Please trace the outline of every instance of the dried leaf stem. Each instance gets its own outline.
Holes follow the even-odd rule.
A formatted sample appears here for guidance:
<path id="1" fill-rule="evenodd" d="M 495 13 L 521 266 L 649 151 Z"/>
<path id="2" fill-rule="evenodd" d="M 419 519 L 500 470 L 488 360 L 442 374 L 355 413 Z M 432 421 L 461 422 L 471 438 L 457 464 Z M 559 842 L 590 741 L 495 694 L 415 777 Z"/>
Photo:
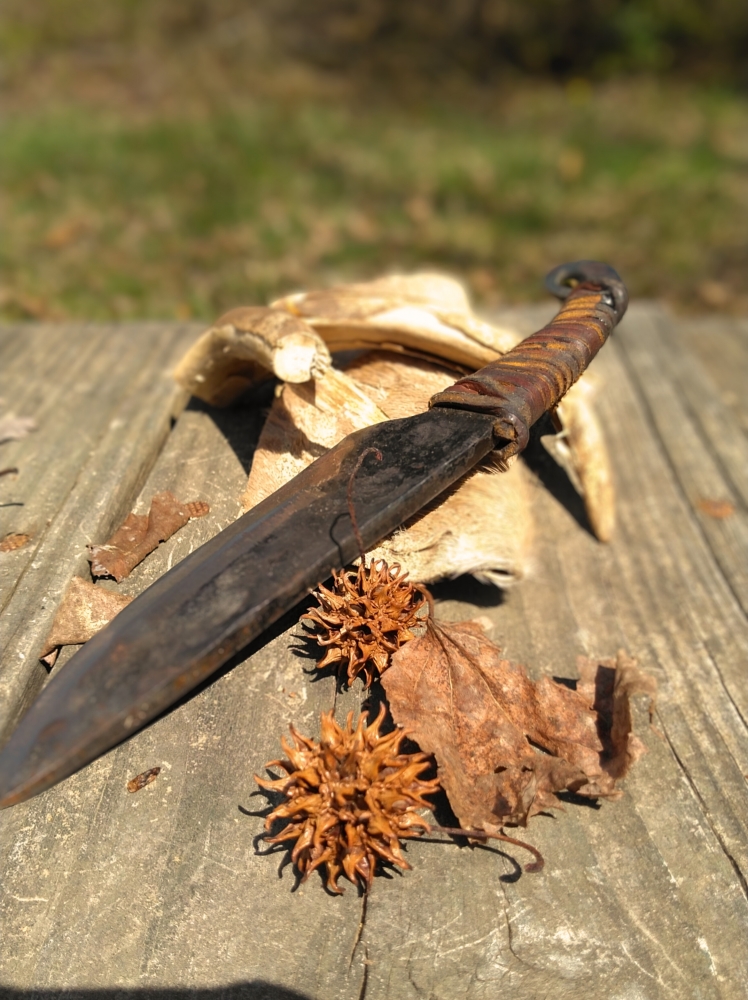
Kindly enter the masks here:
<path id="1" fill-rule="evenodd" d="M 502 831 L 498 832 L 489 832 L 484 830 L 443 827 L 439 826 L 431 826 L 429 832 L 436 833 L 442 833 L 452 836 L 459 836 L 474 840 L 496 839 L 525 849 L 535 857 L 536 861 L 525 865 L 523 869 L 527 873 L 540 871 L 544 868 L 545 862 L 543 856 L 537 849 L 523 841 L 509 836 Z"/>

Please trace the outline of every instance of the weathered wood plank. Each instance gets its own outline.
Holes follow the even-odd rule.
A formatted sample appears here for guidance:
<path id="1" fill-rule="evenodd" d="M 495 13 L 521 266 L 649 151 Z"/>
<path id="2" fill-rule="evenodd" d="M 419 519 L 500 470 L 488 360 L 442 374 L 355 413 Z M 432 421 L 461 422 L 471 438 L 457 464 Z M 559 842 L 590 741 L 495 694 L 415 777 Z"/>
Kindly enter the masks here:
<path id="1" fill-rule="evenodd" d="M 3 446 L 3 462 L 19 467 L 18 477 L 2 483 L 1 490 L 24 506 L 0 509 L 0 536 L 11 531 L 31 534 L 32 542 L 22 549 L 0 554 L 0 734 L 6 732 L 46 678 L 37 656 L 61 596 L 73 574 L 85 569 L 85 544 L 104 540 L 130 506 L 154 462 L 185 399 L 170 377 L 171 368 L 195 334 L 195 327 L 138 324 L 130 327 L 83 326 L 10 328 L 3 341 L 11 344 L 12 361 L 0 374 L 0 393 L 9 409 L 36 418 L 38 430 L 25 439 Z"/>
<path id="2" fill-rule="evenodd" d="M 748 383 L 748 320 L 715 316 L 690 319 L 679 318 L 672 323 L 671 332 L 676 335 L 678 343 L 686 349 L 685 357 L 698 360 L 699 366 L 717 387 L 721 402 L 732 413 L 734 425 L 748 435 L 748 396 L 745 388 Z"/>
<path id="3" fill-rule="evenodd" d="M 15 329 L 3 337 L 12 351 L 12 361 L 0 370 L 0 395 L 9 409 L 35 419 L 39 429 L 29 438 L 3 446 L 3 461 L 19 468 L 18 476 L 4 484 L 23 505 L 20 509 L 5 508 L 0 514 L 0 533 L 13 530 L 30 534 L 34 542 L 0 561 L 0 601 L 3 608 L 10 599 L 20 576 L 30 561 L 48 524 L 64 502 L 81 469 L 128 391 L 136 373 L 143 367 L 143 343 L 128 337 L 111 337 L 111 328 L 57 328 L 33 325 L 27 330 Z M 113 380 L 109 374 L 116 368 L 119 376 Z"/>
<path id="4" fill-rule="evenodd" d="M 668 333 L 670 325 L 665 313 L 653 311 L 630 326 L 628 334 L 619 339 L 641 390 L 643 403 L 662 440 L 679 482 L 730 586 L 743 609 L 748 613 L 748 439 L 734 423 L 728 410 L 720 400 L 717 391 L 692 357 L 682 352 L 677 337 Z M 734 509 L 730 516 L 714 518 L 705 504 L 714 501 L 729 503 Z"/>
<path id="5" fill-rule="evenodd" d="M 258 820 L 243 815 L 238 806 L 257 811 L 265 800 L 254 798 L 253 772 L 278 755 L 280 734 L 290 721 L 311 730 L 320 710 L 331 706 L 332 681 L 312 685 L 288 647 L 288 637 L 283 633 L 192 700 L 54 792 L 8 815 L 24 845 L 22 863 L 8 872 L 7 894 L 24 899 L 45 869 L 55 883 L 54 901 L 37 932 L 46 939 L 64 914 L 76 914 L 64 934 L 69 942 L 85 925 L 90 948 L 83 960 L 64 948 L 46 952 L 45 962 L 14 933 L 11 918 L 0 964 L 0 981 L 27 986 L 69 981 L 88 986 L 132 986 L 134 969 L 148 981 L 184 986 L 256 978 L 297 980 L 301 956 L 309 957 L 309 983 L 319 996 L 356 995 L 362 963 L 349 966 L 361 905 L 352 891 L 321 920 L 319 886 L 312 884 L 291 895 L 294 879 L 289 869 L 278 883 L 279 855 L 269 860 L 256 855 L 253 839 L 259 831 Z M 218 416 L 238 456 L 209 415 L 197 408 L 184 412 L 163 455 L 142 493 L 139 509 L 160 489 L 171 489 L 177 496 L 201 496 L 211 502 L 211 514 L 186 526 L 119 586 L 122 591 L 137 591 L 160 575 L 168 566 L 236 517 L 246 477 L 247 451 L 259 429 L 257 413 Z M 155 783 L 134 796 L 125 791 L 126 779 L 156 763 L 165 769 Z M 64 855 L 77 860 L 61 875 L 60 830 L 65 840 Z M 352 979 L 349 994 L 338 993 Z"/>
<path id="6" fill-rule="evenodd" d="M 670 353 L 673 376 L 677 378 L 690 409 L 720 461 L 723 469 L 739 493 L 744 504 L 748 504 L 748 464 L 746 460 L 746 439 L 748 435 L 748 393 L 744 390 L 748 382 L 748 321 L 733 321 L 725 331 L 720 323 L 714 328 L 707 326 L 709 335 L 705 334 L 703 321 L 665 324 L 662 334 L 672 349 Z M 735 390 L 737 385 L 742 386 L 742 393 Z"/>
<path id="7" fill-rule="evenodd" d="M 613 349 L 599 359 L 609 391 L 600 398 L 616 459 L 622 515 L 616 544 L 604 549 L 578 529 L 570 515 L 547 511 L 548 496 L 538 495 L 543 533 L 535 575 L 501 608 L 499 641 L 511 653 L 549 672 L 564 673 L 558 659 L 573 651 L 597 653 L 624 645 L 659 676 L 662 688 L 657 722 L 666 740 L 649 738 L 650 753 L 627 782 L 628 801 L 563 817 L 552 831 L 537 825 L 532 840 L 563 866 L 532 905 L 534 883 L 524 879 L 505 889 L 513 928 L 510 942 L 492 968 L 484 950 L 486 943 L 469 918 L 441 922 L 433 905 L 434 923 L 454 945 L 472 952 L 474 980 L 466 996 L 491 995 L 488 982 L 524 996 L 563 996 L 562 971 L 574 981 L 575 995 L 603 995 L 602 968 L 622 991 L 638 989 L 646 996 L 663 996 L 744 995 L 745 951 L 740 942 L 746 926 L 745 869 L 745 730 L 731 699 L 725 697 L 721 672 L 732 669 L 735 683 L 745 663 L 745 623 L 726 588 L 661 453 L 662 445 L 640 417 L 633 389 Z M 435 969 L 425 939 L 406 938 L 401 952 L 387 930 L 386 900 L 377 892 L 369 903 L 368 940 L 382 944 L 370 953 L 373 979 L 388 947 L 394 948 L 415 988 L 404 996 L 448 996 L 455 983 L 440 991 L 440 976 L 448 974 L 449 959 Z M 479 889 L 491 882 L 487 874 L 465 885 L 457 908 L 492 906 Z M 714 632 L 732 630 L 740 637 L 736 648 L 716 647 Z M 737 930 L 728 943 L 717 933 L 699 933 L 713 918 L 717 927 Z M 636 309 L 619 336 L 623 341 L 639 319 Z M 724 627 L 707 619 L 721 601 Z M 706 920 L 705 903 L 715 892 L 720 902 Z M 522 602 L 521 624 L 510 610 L 516 596 Z M 584 832 L 570 835 L 569 821 L 582 823 Z M 724 900 L 730 900 L 731 916 L 719 915 Z M 373 995 L 388 995 L 384 981 Z M 694 576 L 702 585 L 692 594 Z"/>
<path id="8" fill-rule="evenodd" d="M 0 904 L 4 929 L 0 983 L 13 991 L 112 990 L 131 997 L 145 989 L 211 990 L 231 997 L 230 983 L 273 985 L 236 987 L 238 995 L 285 998 L 287 989 L 313 999 L 488 1000 L 506 994 L 520 1000 L 577 996 L 739 998 L 748 982 L 748 818 L 745 666 L 748 641 L 746 618 L 685 495 L 666 430 L 682 417 L 674 373 L 663 371 L 659 421 L 642 411 L 647 389 L 631 356 L 642 336 L 662 337 L 662 322 L 648 309 L 633 310 L 616 341 L 594 363 L 606 387 L 599 404 L 614 457 L 620 502 L 618 533 L 611 546 L 599 545 L 560 501 L 565 488 L 560 478 L 554 495 L 538 483 L 534 503 L 538 532 L 534 573 L 507 596 L 464 580 L 438 587 L 440 614 L 455 619 L 482 613 L 494 622 L 492 637 L 534 672 L 573 677 L 575 654 L 609 655 L 622 645 L 659 679 L 656 731 L 648 728 L 645 704 L 636 707 L 638 729 L 650 750 L 626 780 L 624 799 L 595 808 L 569 804 L 564 815 L 536 818 L 525 835 L 546 855 L 547 867 L 539 876 L 519 873 L 523 853 L 412 842 L 407 849 L 414 871 L 376 880 L 359 937 L 362 903 L 351 888 L 342 899 L 327 896 L 315 878 L 295 892 L 289 868 L 278 878 L 279 855 L 260 857 L 254 843 L 263 821 L 239 810 L 261 807 L 251 775 L 278 754 L 280 735 L 289 721 L 311 735 L 333 696 L 331 681 L 310 678 L 292 619 L 196 696 L 61 786 L 0 816 Z M 117 588 L 133 593 L 235 516 L 259 414 L 240 410 L 217 415 L 194 407 L 184 411 L 140 495 L 140 507 L 160 488 L 212 502 L 211 515 L 187 525 Z M 124 791 L 127 778 L 158 763 L 164 769 L 155 783 L 134 796 Z M 337 715 L 358 704 L 359 689 L 338 698 Z"/>

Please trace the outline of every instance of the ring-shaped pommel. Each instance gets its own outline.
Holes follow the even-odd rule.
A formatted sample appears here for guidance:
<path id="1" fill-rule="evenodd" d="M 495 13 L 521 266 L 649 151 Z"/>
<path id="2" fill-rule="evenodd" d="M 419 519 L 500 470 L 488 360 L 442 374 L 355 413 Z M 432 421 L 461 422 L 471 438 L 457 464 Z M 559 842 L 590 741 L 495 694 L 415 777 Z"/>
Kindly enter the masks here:
<path id="1" fill-rule="evenodd" d="M 576 262 L 561 264 L 549 272 L 544 283 L 547 290 L 561 300 L 566 299 L 576 284 L 587 284 L 599 286 L 609 293 L 612 298 L 607 303 L 615 312 L 616 322 L 620 321 L 626 311 L 629 299 L 627 290 L 619 275 L 610 265 L 598 261 L 582 260 Z"/>

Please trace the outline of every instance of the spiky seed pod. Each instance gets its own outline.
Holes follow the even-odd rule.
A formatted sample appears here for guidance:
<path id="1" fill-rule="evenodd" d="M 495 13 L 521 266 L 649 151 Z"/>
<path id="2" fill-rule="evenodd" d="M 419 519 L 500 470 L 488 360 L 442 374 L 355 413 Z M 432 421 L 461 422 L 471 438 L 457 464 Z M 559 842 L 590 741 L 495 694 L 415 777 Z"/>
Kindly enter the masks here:
<path id="1" fill-rule="evenodd" d="M 314 869 L 326 865 L 326 888 L 337 894 L 344 892 L 337 883 L 341 875 L 368 890 L 372 884 L 378 859 L 386 860 L 404 869 L 410 868 L 402 853 L 400 839 L 417 837 L 432 828 L 415 810 L 432 806 L 425 797 L 440 789 L 439 778 L 422 781 L 419 776 L 432 765 L 431 757 L 423 753 L 401 754 L 399 750 L 406 735 L 402 728 L 383 735 L 380 731 L 385 713 L 384 706 L 374 722 L 367 726 L 367 713 L 361 714 L 354 729 L 352 711 L 343 729 L 335 720 L 332 713 L 322 713 L 320 744 L 290 728 L 293 746 L 283 737 L 281 742 L 288 759 L 272 761 L 266 767 L 280 767 L 287 775 L 274 781 L 254 776 L 261 788 L 282 793 L 286 800 L 268 815 L 265 826 L 268 831 L 277 819 L 290 820 L 282 831 L 267 841 L 272 844 L 295 840 L 291 858 L 305 881 Z"/>
<path id="2" fill-rule="evenodd" d="M 408 575 L 397 563 L 390 566 L 383 560 L 374 560 L 367 566 L 363 560 L 357 570 L 334 572 L 332 590 L 322 585 L 313 593 L 321 606 L 309 610 L 302 618 L 311 622 L 316 629 L 317 642 L 328 649 L 317 665 L 318 669 L 333 664 L 346 664 L 347 679 L 349 684 L 361 673 L 366 686 L 370 685 L 376 672 L 382 673 L 389 664 L 390 655 L 406 642 L 414 637 L 411 629 L 419 623 L 418 613 L 427 599 L 424 590 L 408 581 Z"/>

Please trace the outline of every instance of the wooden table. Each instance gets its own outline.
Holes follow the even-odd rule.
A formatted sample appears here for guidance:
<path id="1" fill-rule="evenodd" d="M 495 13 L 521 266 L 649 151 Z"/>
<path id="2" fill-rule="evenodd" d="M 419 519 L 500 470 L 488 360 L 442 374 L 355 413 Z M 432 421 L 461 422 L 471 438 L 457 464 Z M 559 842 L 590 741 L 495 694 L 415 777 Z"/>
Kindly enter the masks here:
<path id="1" fill-rule="evenodd" d="M 290 617 L 245 658 L 171 713 L 55 789 L 0 815 L 0 994 L 4 997 L 241 997 L 272 1000 L 469 1000 L 719 998 L 748 997 L 748 440 L 748 323 L 723 319 L 681 322 L 654 304 L 639 304 L 594 365 L 607 386 L 599 404 L 615 465 L 620 515 L 614 543 L 600 546 L 587 531 L 575 496 L 552 481 L 533 490 L 538 531 L 534 572 L 507 595 L 465 579 L 437 588 L 444 618 L 491 617 L 493 639 L 534 674 L 574 675 L 576 654 L 610 655 L 623 647 L 657 678 L 660 692 L 654 728 L 649 728 L 646 701 L 636 706 L 636 726 L 649 751 L 625 781 L 624 799 L 534 818 L 526 835 L 547 858 L 543 874 L 521 874 L 510 856 L 493 850 L 413 841 L 406 849 L 413 871 L 376 880 L 366 906 L 352 886 L 340 899 L 328 896 L 316 876 L 298 889 L 290 866 L 278 872 L 284 855 L 261 856 L 261 798 L 251 777 L 275 756 L 288 721 L 316 735 L 318 714 L 332 703 L 332 680 L 312 681 Z M 85 543 L 103 541 L 131 507 L 144 510 L 152 493 L 168 488 L 182 500 L 207 499 L 212 513 L 186 526 L 115 590 L 133 594 L 234 518 L 262 415 L 248 406 L 221 412 L 185 400 L 170 381 L 169 370 L 199 328 L 162 324 L 7 326 L 0 331 L 0 392 L 5 408 L 37 419 L 37 433 L 0 447 L 0 466 L 18 466 L 18 475 L 0 478 L 0 531 L 31 534 L 29 545 L 0 555 L 0 725 L 6 734 L 47 678 L 37 654 L 70 577 L 86 574 Z M 126 792 L 126 779 L 159 764 L 159 779 L 135 796 Z M 703 513 L 701 500 L 728 500 L 736 512 L 720 520 Z M 503 316 L 531 330 L 543 311 L 534 308 Z M 338 715 L 361 701 L 358 690 L 338 697 Z"/>

